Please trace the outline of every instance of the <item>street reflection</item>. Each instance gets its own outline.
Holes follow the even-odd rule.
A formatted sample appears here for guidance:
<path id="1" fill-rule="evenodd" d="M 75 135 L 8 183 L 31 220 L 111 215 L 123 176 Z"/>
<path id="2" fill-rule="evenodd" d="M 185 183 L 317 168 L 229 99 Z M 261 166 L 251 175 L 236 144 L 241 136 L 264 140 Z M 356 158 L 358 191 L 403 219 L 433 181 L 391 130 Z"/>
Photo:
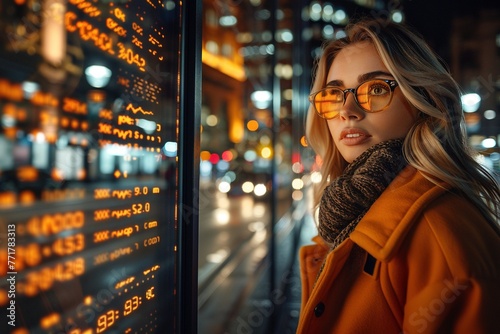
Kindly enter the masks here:
<path id="1" fill-rule="evenodd" d="M 222 208 L 218 208 L 214 210 L 215 222 L 216 220 L 217 224 L 224 225 L 228 224 L 230 219 L 230 214 L 228 210 Z"/>
<path id="2" fill-rule="evenodd" d="M 212 267 L 214 262 L 222 265 L 225 260 L 245 244 L 258 234 L 257 242 L 261 242 L 266 236 L 266 230 L 269 226 L 270 218 L 270 208 L 269 203 L 265 202 L 256 201 L 253 196 L 247 195 L 228 197 L 228 195 L 208 187 L 201 190 L 202 194 L 215 200 L 202 201 L 200 207 L 200 217 L 199 260 L 198 267 L 200 271 L 200 277 L 203 277 L 203 272 L 207 270 L 207 266 Z M 220 250 L 226 250 L 230 253 L 228 255 Z"/>

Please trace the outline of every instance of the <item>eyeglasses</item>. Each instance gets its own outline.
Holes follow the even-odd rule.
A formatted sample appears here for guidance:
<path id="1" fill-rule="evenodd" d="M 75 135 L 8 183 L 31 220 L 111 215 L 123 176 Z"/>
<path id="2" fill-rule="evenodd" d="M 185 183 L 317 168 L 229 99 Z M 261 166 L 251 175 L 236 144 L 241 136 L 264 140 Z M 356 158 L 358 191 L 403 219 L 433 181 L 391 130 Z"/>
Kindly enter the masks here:
<path id="1" fill-rule="evenodd" d="M 394 90 L 399 84 L 394 80 L 374 79 L 363 82 L 355 88 L 342 89 L 338 87 L 327 87 L 310 95 L 309 100 L 313 105 L 316 112 L 320 117 L 327 119 L 332 119 L 339 114 L 346 100 L 347 93 L 353 93 L 356 104 L 366 112 L 373 113 L 383 111 L 391 102 Z"/>

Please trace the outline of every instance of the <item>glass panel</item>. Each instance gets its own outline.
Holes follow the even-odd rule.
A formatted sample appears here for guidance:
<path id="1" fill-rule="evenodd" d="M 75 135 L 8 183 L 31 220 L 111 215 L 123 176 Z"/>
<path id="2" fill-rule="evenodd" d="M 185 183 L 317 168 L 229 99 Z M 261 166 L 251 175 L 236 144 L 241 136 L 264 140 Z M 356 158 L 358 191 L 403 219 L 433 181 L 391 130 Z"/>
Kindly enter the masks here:
<path id="1" fill-rule="evenodd" d="M 174 332 L 177 264 L 177 195 L 178 191 L 177 152 L 179 115 L 180 31 L 181 1 L 140 1 L 34 0 L 2 1 L 0 8 L 0 307 L 7 310 L 7 317 L 0 322 L 0 333 L 14 331 L 37 333 Z"/>

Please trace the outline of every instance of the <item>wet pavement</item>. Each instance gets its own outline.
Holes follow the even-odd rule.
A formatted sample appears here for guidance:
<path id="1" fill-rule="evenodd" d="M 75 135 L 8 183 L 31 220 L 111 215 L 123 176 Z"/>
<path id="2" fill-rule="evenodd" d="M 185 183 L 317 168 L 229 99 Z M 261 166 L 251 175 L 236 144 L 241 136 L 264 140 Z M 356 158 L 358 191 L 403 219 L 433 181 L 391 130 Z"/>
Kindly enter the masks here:
<path id="1" fill-rule="evenodd" d="M 211 200 L 206 202 L 200 201 L 199 296 L 198 334 L 256 334 L 295 333 L 300 307 L 300 280 L 297 257 L 299 247 L 310 242 L 316 231 L 314 224 L 303 203 L 297 203 L 276 222 L 274 229 L 275 246 L 272 250 L 269 210 L 269 203 L 255 201 L 245 196 L 230 198 L 214 191 L 210 196 Z M 275 260 L 271 261 L 271 252 Z"/>

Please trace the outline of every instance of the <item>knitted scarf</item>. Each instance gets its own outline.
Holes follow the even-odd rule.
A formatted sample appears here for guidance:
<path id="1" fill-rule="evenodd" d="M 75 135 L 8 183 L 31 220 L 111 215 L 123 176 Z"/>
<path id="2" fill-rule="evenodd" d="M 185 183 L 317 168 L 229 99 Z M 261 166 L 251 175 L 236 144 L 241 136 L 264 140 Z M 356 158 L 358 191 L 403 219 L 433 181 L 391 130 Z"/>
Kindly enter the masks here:
<path id="1" fill-rule="evenodd" d="M 374 202 L 392 181 L 395 177 L 406 165 L 402 152 L 402 140 L 396 139 L 382 142 L 369 148 L 348 165 L 342 175 L 337 178 L 325 188 L 319 207 L 319 221 L 318 230 L 321 237 L 334 249 L 347 238 Z"/>

